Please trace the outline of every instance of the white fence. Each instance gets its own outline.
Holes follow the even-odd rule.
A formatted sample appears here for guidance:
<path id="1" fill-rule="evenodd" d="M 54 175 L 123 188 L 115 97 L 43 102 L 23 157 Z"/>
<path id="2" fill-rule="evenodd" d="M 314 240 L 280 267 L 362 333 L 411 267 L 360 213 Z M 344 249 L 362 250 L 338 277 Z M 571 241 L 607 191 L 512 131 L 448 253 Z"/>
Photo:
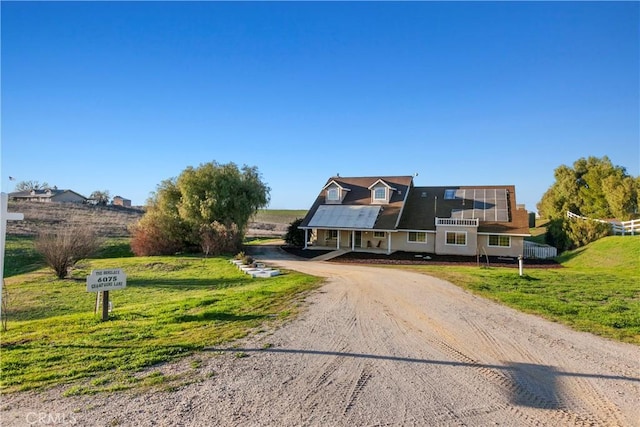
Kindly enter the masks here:
<path id="1" fill-rule="evenodd" d="M 532 242 L 528 241 L 524 241 L 523 254 L 524 258 L 529 259 L 544 259 L 553 258 L 557 256 L 557 248 L 552 246 L 539 244 Z"/>
<path id="2" fill-rule="evenodd" d="M 636 219 L 637 220 L 633 220 L 621 222 L 611 222 L 612 226 L 613 233 L 617 235 L 618 234 L 624 235 L 627 234 L 635 235 L 636 234 L 640 234 L 640 220 Z"/>
<path id="3" fill-rule="evenodd" d="M 607 223 L 611 225 L 613 234 L 616 235 L 631 235 L 640 234 L 640 221 L 639 219 L 621 222 L 613 220 L 607 221 L 608 220 L 595 219 L 584 217 L 573 213 L 567 210 L 567 217 L 571 218 L 587 220 L 591 220 L 603 223 Z"/>

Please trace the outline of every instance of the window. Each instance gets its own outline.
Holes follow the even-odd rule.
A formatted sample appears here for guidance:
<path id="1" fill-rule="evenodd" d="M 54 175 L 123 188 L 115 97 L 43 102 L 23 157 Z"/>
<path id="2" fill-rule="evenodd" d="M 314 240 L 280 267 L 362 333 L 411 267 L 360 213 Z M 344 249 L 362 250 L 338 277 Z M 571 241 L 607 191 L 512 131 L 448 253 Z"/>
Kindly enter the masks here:
<path id="1" fill-rule="evenodd" d="M 466 232 L 446 232 L 446 244 L 449 245 L 455 245 L 466 246 Z"/>
<path id="2" fill-rule="evenodd" d="M 446 191 L 445 189 L 444 198 L 446 200 L 450 200 L 455 199 L 455 194 L 456 190 L 452 189 L 447 189 Z"/>
<path id="3" fill-rule="evenodd" d="M 338 201 L 339 199 L 339 193 L 337 188 L 329 188 L 327 192 L 327 199 L 331 201 Z"/>
<path id="4" fill-rule="evenodd" d="M 330 240 L 334 240 L 337 239 L 338 235 L 338 230 L 326 230 L 326 239 Z"/>
<path id="5" fill-rule="evenodd" d="M 490 235 L 489 238 L 489 246 L 506 247 L 510 247 L 510 236 L 496 235 Z"/>
<path id="6" fill-rule="evenodd" d="M 385 236 L 385 232 L 375 231 L 373 233 L 373 237 L 376 238 L 384 238 Z"/>
<path id="7" fill-rule="evenodd" d="M 409 232 L 408 235 L 408 242 L 417 243 L 426 243 L 426 232 Z"/>
<path id="8" fill-rule="evenodd" d="M 384 187 L 378 187 L 374 189 L 374 200 L 385 200 L 386 198 L 386 191 Z"/>

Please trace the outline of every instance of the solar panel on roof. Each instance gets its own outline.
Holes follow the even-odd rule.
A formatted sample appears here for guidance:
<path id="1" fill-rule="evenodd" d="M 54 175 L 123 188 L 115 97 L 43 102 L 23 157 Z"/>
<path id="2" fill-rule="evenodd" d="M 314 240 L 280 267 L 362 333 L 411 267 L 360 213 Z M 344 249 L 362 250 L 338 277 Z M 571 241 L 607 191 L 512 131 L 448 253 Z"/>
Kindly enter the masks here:
<path id="1" fill-rule="evenodd" d="M 374 226 L 381 208 L 380 206 L 354 206 L 332 205 L 320 205 L 308 224 L 311 227 L 344 228 L 370 229 Z"/>
<path id="2" fill-rule="evenodd" d="M 494 189 L 479 188 L 475 189 L 455 190 L 455 198 L 464 200 L 462 208 L 452 209 L 451 217 L 459 219 L 468 219 L 477 218 L 482 221 L 501 222 L 509 222 L 507 195 L 507 189 Z M 470 204 L 468 200 L 472 201 Z"/>

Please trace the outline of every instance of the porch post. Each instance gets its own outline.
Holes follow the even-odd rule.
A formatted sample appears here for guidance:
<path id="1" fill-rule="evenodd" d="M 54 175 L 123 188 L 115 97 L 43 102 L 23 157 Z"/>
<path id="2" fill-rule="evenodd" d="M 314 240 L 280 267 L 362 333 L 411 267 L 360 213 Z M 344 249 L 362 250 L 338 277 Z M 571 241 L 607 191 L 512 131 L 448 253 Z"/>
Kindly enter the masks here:
<path id="1" fill-rule="evenodd" d="M 352 230 L 351 233 L 352 234 L 351 239 L 351 250 L 354 251 L 355 251 L 355 230 Z"/>
<path id="2" fill-rule="evenodd" d="M 391 234 L 389 231 L 387 234 L 387 255 L 390 255 L 391 251 Z"/>
<path id="3" fill-rule="evenodd" d="M 304 249 L 307 249 L 308 247 L 308 229 L 304 228 L 306 229 L 304 229 L 305 237 Z"/>
<path id="4" fill-rule="evenodd" d="M 340 242 L 341 234 L 341 230 L 337 230 L 337 246 L 336 248 L 337 250 L 340 249 Z"/>

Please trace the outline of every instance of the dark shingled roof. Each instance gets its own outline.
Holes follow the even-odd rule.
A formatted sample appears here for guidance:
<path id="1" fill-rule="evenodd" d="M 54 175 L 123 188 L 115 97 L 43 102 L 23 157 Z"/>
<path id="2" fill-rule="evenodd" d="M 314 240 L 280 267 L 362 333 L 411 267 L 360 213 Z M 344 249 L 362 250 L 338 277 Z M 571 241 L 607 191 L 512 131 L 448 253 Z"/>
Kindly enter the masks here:
<path id="1" fill-rule="evenodd" d="M 467 207 L 474 202 L 469 200 L 455 199 L 445 200 L 445 190 L 474 189 L 503 189 L 507 191 L 508 221 L 499 222 L 495 221 L 480 221 L 478 232 L 488 232 L 518 234 L 529 234 L 528 221 L 528 215 L 526 209 L 516 209 L 515 190 L 514 185 L 503 185 L 499 186 L 457 186 L 435 187 L 413 187 L 409 193 L 398 229 L 413 230 L 435 230 L 435 218 L 450 218 L 453 209 L 459 209 L 464 207 L 463 200 Z"/>
<path id="2" fill-rule="evenodd" d="M 371 205 L 371 190 L 368 188 L 377 181 L 382 180 L 391 187 L 395 188 L 398 191 L 393 191 L 389 204 L 384 204 L 378 217 L 372 229 L 387 230 L 394 230 L 400 214 L 405 197 L 412 184 L 412 176 L 397 176 L 383 177 L 377 176 L 375 177 L 333 177 L 329 178 L 323 187 L 334 181 L 339 185 L 349 190 L 342 201 L 341 205 Z M 316 212 L 319 206 L 325 204 L 325 192 L 321 191 L 300 226 L 305 228 Z"/>

